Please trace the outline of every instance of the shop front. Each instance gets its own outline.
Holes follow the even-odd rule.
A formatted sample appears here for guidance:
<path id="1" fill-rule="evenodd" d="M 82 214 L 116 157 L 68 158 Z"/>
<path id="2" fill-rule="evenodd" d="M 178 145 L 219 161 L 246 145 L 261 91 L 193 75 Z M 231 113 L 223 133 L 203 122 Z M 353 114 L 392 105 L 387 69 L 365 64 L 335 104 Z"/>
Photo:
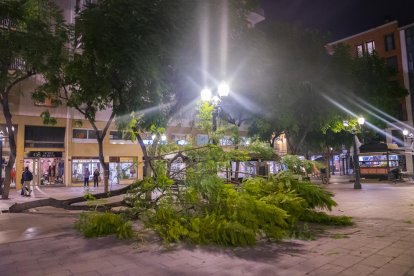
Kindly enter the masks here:
<path id="1" fill-rule="evenodd" d="M 359 163 L 360 167 L 360 171 L 361 177 L 370 178 L 374 178 L 387 179 L 391 171 L 398 169 L 401 171 L 406 171 L 404 151 L 394 144 L 378 143 L 374 144 L 365 144 L 360 147 Z"/>
<path id="2" fill-rule="evenodd" d="M 24 167 L 29 167 L 29 169 L 33 174 L 33 184 L 41 186 L 64 186 L 64 152 L 54 151 L 29 151 L 24 159 Z"/>
<path id="3" fill-rule="evenodd" d="M 136 180 L 138 176 L 137 163 L 137 157 L 110 157 L 109 160 L 110 161 L 109 166 L 109 184 L 130 184 Z"/>
<path id="4" fill-rule="evenodd" d="M 89 180 L 93 182 L 93 173 L 97 168 L 102 174 L 101 166 L 98 157 L 72 157 L 72 181 L 71 181 L 73 185 L 83 185 L 85 172 L 88 168 L 89 174 L 90 172 Z"/>

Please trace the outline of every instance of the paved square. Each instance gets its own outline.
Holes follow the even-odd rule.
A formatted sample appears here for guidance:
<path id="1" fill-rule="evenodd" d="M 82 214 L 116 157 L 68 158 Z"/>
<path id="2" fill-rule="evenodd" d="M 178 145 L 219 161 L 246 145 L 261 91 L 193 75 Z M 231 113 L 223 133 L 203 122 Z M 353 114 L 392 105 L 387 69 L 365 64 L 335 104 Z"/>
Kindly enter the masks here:
<path id="1" fill-rule="evenodd" d="M 414 184 L 407 183 L 399 184 L 363 183 L 363 190 L 354 190 L 350 182 L 340 182 L 328 185 L 328 189 L 336 194 L 334 199 L 340 204 L 332 213 L 352 216 L 356 224 L 351 227 L 330 227 L 313 241 L 288 240 L 272 244 L 261 242 L 255 247 L 245 248 L 193 247 L 183 245 L 168 249 L 155 240 L 142 243 L 131 241 L 119 241 L 112 237 L 93 239 L 85 239 L 75 232 L 73 225 L 78 213 L 50 208 L 40 208 L 27 213 L 15 214 L 4 213 L 0 215 L 0 275 L 176 275 L 339 275 L 390 275 L 414 275 Z"/>

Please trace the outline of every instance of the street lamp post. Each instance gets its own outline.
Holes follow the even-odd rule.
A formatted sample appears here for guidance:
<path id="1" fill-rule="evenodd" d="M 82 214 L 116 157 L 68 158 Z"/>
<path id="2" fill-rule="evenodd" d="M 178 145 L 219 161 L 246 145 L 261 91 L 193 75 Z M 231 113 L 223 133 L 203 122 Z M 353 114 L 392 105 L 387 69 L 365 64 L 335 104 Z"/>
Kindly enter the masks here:
<path id="1" fill-rule="evenodd" d="M 213 96 L 212 92 L 209 88 L 205 88 L 200 92 L 202 101 L 208 101 L 212 103 L 214 107 L 214 109 L 212 113 L 212 130 L 214 134 L 217 130 L 217 118 L 219 115 L 221 107 L 221 101 L 223 97 L 227 97 L 229 95 L 230 89 L 229 85 L 228 85 L 225 81 L 221 82 L 217 88 L 217 93 L 218 95 Z M 214 144 L 218 144 L 215 138 L 213 141 Z"/>
<path id="2" fill-rule="evenodd" d="M 361 189 L 362 187 L 360 181 L 360 172 L 359 159 L 357 147 L 357 130 L 354 126 L 352 129 L 353 138 L 354 162 L 355 180 L 354 185 L 354 189 Z M 361 126 L 365 123 L 365 119 L 362 117 L 360 117 L 356 120 L 358 120 L 358 124 Z M 346 121 L 344 121 L 344 126 L 349 126 L 348 122 Z"/>

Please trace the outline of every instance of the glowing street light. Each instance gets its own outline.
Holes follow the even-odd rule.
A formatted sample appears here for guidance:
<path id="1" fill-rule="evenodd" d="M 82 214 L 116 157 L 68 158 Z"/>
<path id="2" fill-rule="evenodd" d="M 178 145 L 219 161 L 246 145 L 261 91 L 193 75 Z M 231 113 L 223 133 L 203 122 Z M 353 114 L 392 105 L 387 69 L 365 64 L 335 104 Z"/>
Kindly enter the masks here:
<path id="1" fill-rule="evenodd" d="M 202 101 L 210 101 L 212 97 L 212 93 L 210 89 L 209 88 L 205 88 L 201 91 L 200 95 L 201 93 L 201 97 Z"/>
<path id="2" fill-rule="evenodd" d="M 229 94 L 230 88 L 228 84 L 225 82 L 223 81 L 219 84 L 218 89 L 218 93 L 220 97 L 227 97 Z"/>
<path id="3" fill-rule="evenodd" d="M 222 97 L 226 97 L 229 95 L 230 89 L 229 85 L 225 82 L 223 81 L 218 85 L 217 90 L 217 94 L 213 96 L 213 95 L 212 91 L 208 88 L 207 87 L 203 89 L 200 93 L 202 101 L 210 101 L 214 106 L 212 121 L 212 130 L 214 133 L 217 129 L 217 118 L 219 114 L 221 107 L 220 102 L 221 104 Z M 212 141 L 215 145 L 218 141 Z"/>
<path id="4" fill-rule="evenodd" d="M 364 117 L 360 117 L 356 120 L 358 120 L 358 124 L 361 125 L 363 125 L 365 122 L 365 118 Z"/>
<path id="5" fill-rule="evenodd" d="M 409 133 L 410 132 L 406 129 L 405 128 L 402 132 L 404 136 L 407 136 Z"/>

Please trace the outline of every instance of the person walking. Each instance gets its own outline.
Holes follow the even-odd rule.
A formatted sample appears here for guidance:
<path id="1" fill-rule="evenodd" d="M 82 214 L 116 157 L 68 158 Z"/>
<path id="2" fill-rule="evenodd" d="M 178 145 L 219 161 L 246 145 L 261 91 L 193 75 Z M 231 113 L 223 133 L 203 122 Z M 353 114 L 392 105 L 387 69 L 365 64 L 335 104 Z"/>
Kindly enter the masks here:
<path id="1" fill-rule="evenodd" d="M 33 179 L 33 175 L 30 171 L 28 167 L 25 167 L 25 169 L 22 176 L 23 182 L 23 187 L 24 195 L 26 196 L 30 196 L 31 194 L 30 183 Z"/>
<path id="2" fill-rule="evenodd" d="M 96 168 L 93 174 L 94 186 L 94 187 L 98 187 L 99 181 L 100 172 L 99 172 L 98 168 Z"/>
<path id="3" fill-rule="evenodd" d="M 87 166 L 84 171 L 84 188 L 89 188 L 89 182 L 90 172 Z"/>

